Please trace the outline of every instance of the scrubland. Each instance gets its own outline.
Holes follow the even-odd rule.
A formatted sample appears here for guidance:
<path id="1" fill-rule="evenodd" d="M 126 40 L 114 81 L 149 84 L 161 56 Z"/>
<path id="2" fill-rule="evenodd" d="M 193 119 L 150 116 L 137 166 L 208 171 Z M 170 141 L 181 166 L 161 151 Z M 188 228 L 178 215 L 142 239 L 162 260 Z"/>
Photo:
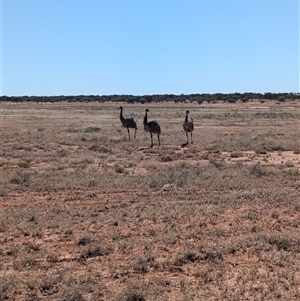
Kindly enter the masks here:
<path id="1" fill-rule="evenodd" d="M 0 300 L 25 300 L 90 301 L 99 300 L 122 301 L 165 300 L 300 300 L 300 176 L 300 105 L 299 101 L 280 102 L 272 101 L 261 102 L 253 100 L 247 103 L 224 104 L 170 103 L 133 104 L 108 102 L 102 103 L 77 103 L 59 102 L 54 104 L 26 102 L 17 104 L 1 102 L 0 179 Z M 160 148 L 154 135 L 154 147 L 150 148 L 150 136 L 142 130 L 145 108 L 149 109 L 148 119 L 157 119 L 162 129 Z M 128 141 L 127 130 L 121 127 L 118 107 L 124 106 L 124 115 L 133 116 L 138 124 L 137 138 Z M 182 126 L 186 110 L 190 110 L 195 126 L 193 144 L 185 145 L 186 139 Z"/>

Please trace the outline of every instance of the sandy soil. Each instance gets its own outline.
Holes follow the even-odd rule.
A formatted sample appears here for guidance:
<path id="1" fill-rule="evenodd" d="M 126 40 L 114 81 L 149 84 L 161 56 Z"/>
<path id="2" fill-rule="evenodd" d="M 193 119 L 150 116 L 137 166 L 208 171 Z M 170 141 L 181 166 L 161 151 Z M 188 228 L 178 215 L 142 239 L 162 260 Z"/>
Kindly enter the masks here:
<path id="1" fill-rule="evenodd" d="M 149 148 L 149 136 L 142 131 L 141 120 L 145 106 L 139 105 L 127 106 L 127 113 L 139 118 L 138 139 L 127 142 L 127 132 L 115 119 L 120 104 L 109 103 L 105 104 L 5 104 L 1 105 L 1 144 L 0 241 L 0 299 L 5 300 L 249 300 L 299 300 L 300 296 L 300 220 L 299 179 L 300 157 L 296 142 L 287 133 L 299 126 L 298 114 L 299 104 L 279 104 L 253 102 L 248 104 L 225 105 L 157 104 L 149 105 L 151 115 L 161 121 L 164 135 L 162 147 Z M 195 124 L 194 144 L 184 145 L 186 139 L 181 127 L 182 113 L 188 107 L 192 107 Z M 99 133 L 84 131 L 91 126 L 100 127 Z M 251 149 L 246 142 L 250 136 L 256 144 Z M 175 177 L 166 178 L 171 171 Z"/>

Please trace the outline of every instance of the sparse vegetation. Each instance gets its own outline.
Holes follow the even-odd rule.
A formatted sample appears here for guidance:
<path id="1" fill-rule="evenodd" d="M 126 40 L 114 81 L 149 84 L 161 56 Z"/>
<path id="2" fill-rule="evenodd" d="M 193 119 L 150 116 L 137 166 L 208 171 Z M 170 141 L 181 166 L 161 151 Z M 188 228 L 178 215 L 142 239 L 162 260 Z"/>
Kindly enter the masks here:
<path id="1" fill-rule="evenodd" d="M 93 132 L 100 132 L 100 128 L 95 126 L 90 126 L 86 128 L 85 127 L 84 132 L 92 133 Z"/>
<path id="2" fill-rule="evenodd" d="M 162 128 L 162 146 L 149 149 L 149 136 L 138 129 L 136 139 L 123 139 L 124 133 L 118 119 L 120 104 L 91 97 L 94 102 L 79 103 L 57 102 L 53 103 L 25 102 L 19 98 L 17 107 L 6 98 L 1 104 L 3 129 L 0 144 L 0 300 L 123 301 L 171 300 L 296 300 L 300 298 L 300 266 L 299 135 L 293 132 L 300 120 L 299 100 L 270 101 L 263 96 L 259 100 L 234 103 L 220 93 L 217 102 L 196 96 L 188 101 L 169 96 L 173 102 L 158 103 L 156 96 L 139 98 L 154 110 Z M 195 127 L 192 145 L 180 147 L 187 140 L 181 125 L 186 109 L 192 110 Z M 125 96 L 123 101 L 131 101 L 138 126 L 142 124 L 145 105 Z M 39 119 L 33 118 L 39 110 Z M 231 102 L 223 106 L 222 101 Z"/>

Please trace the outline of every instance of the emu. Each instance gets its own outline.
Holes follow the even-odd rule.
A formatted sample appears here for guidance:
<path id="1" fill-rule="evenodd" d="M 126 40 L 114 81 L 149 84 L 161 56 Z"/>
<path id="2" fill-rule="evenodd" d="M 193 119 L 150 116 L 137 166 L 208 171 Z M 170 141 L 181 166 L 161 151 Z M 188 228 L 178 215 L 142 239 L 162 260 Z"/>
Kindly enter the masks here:
<path id="1" fill-rule="evenodd" d="M 186 133 L 187 139 L 187 143 L 185 144 L 189 144 L 188 137 L 188 136 L 189 131 L 191 135 L 191 143 L 193 143 L 192 137 L 192 133 L 194 129 L 193 119 L 188 117 L 189 112 L 190 113 L 187 109 L 186 114 L 185 120 L 183 124 L 183 128 Z"/>
<path id="2" fill-rule="evenodd" d="M 153 147 L 153 134 L 157 134 L 158 138 L 158 142 L 160 146 L 160 138 L 161 130 L 160 126 L 156 120 L 153 120 L 148 122 L 147 112 L 150 110 L 146 109 L 144 119 L 144 129 L 145 131 L 150 133 L 151 139 L 151 146 L 149 147 Z"/>
<path id="3" fill-rule="evenodd" d="M 120 110 L 120 119 L 123 126 L 127 128 L 129 140 L 130 140 L 130 133 L 129 128 L 134 128 L 135 130 L 134 134 L 134 138 L 136 137 L 137 125 L 133 118 L 134 117 L 128 117 L 124 118 L 123 115 L 123 108 L 121 105 Z"/>

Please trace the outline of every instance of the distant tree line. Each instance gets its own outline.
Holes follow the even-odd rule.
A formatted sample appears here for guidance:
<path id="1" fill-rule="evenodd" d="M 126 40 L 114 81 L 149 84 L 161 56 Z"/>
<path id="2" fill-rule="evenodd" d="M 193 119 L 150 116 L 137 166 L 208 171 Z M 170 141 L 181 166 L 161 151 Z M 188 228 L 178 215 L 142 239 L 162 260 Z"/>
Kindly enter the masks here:
<path id="1" fill-rule="evenodd" d="M 300 93 L 274 93 L 268 92 L 266 93 L 233 93 L 225 94 L 221 93 L 209 94 L 182 94 L 178 95 L 170 94 L 160 94 L 136 96 L 132 95 L 88 95 L 66 96 L 63 95 L 59 96 L 0 96 L 0 102 L 15 102 L 48 102 L 52 103 L 64 101 L 71 102 L 97 102 L 101 103 L 110 101 L 111 102 L 144 103 L 161 102 L 171 101 L 176 103 L 183 102 L 196 102 L 200 104 L 204 102 L 211 103 L 223 102 L 228 103 L 247 102 L 253 100 L 258 100 L 262 102 L 266 100 L 272 100 L 282 102 L 289 101 L 293 101 L 300 98 Z"/>

